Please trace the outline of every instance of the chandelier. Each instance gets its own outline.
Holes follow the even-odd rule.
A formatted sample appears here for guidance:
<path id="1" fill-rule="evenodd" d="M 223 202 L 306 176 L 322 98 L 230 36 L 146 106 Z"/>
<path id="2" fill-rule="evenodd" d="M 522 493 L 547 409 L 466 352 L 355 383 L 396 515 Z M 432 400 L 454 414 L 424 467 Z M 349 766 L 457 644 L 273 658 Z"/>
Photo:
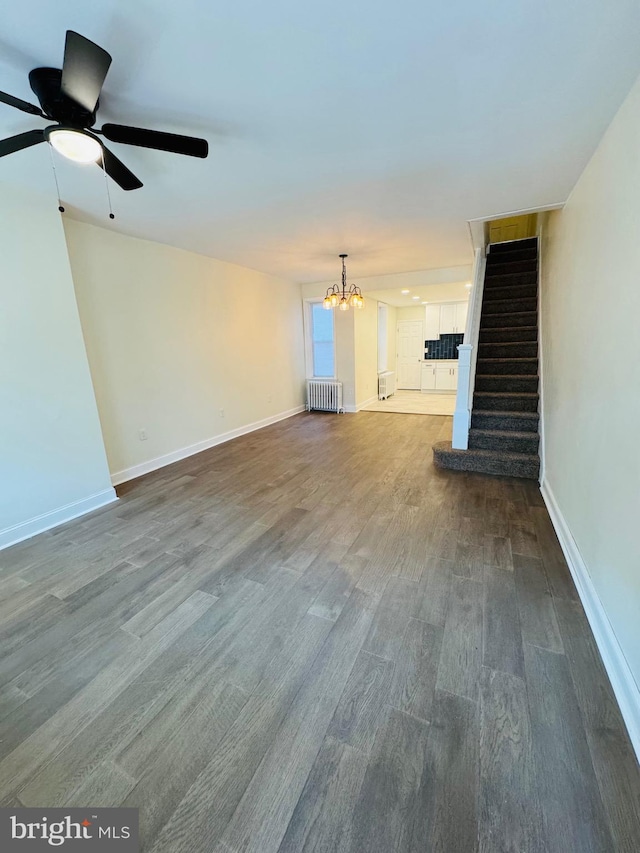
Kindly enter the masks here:
<path id="1" fill-rule="evenodd" d="M 365 303 L 360 288 L 352 283 L 347 290 L 345 258 L 349 256 L 345 254 L 338 255 L 342 260 L 342 278 L 341 285 L 335 284 L 331 287 L 327 289 L 327 293 L 323 301 L 323 305 L 325 309 L 329 310 L 336 307 L 343 311 L 349 310 L 350 305 L 361 309 Z"/>

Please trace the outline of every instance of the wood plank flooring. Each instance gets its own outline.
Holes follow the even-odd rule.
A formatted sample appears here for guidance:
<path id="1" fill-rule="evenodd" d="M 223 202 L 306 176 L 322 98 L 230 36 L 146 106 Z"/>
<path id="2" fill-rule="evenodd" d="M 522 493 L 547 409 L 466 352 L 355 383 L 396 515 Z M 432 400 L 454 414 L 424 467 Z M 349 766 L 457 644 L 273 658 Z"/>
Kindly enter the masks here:
<path id="1" fill-rule="evenodd" d="M 144 853 L 474 853 L 635 853 L 640 847 L 640 773 L 600 658 L 536 484 L 439 470 L 432 466 L 431 445 L 448 437 L 452 421 L 445 417 L 362 412 L 357 415 L 302 414 L 121 486 L 119 503 L 0 553 L 0 802 L 30 806 L 138 806 Z"/>

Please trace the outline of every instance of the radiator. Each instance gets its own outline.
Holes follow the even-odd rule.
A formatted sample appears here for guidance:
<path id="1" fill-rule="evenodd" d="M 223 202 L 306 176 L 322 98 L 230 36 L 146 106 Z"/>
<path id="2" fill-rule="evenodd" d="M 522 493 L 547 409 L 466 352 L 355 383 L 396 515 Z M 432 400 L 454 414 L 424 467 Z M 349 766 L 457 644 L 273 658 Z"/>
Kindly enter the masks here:
<path id="1" fill-rule="evenodd" d="M 343 413 L 343 391 L 342 382 L 313 380 L 307 381 L 307 411 L 316 410 Z"/>
<path id="2" fill-rule="evenodd" d="M 378 399 L 381 400 L 386 399 L 395 393 L 395 371 L 386 371 L 378 375 Z"/>

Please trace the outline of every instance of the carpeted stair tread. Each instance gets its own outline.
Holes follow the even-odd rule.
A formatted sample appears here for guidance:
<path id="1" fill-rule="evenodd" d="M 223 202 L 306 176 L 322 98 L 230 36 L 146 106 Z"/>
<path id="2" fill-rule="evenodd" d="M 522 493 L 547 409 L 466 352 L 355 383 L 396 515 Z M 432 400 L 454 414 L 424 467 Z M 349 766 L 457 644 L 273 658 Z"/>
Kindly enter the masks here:
<path id="1" fill-rule="evenodd" d="M 487 288 L 483 293 L 484 302 L 510 299 L 531 298 L 537 299 L 537 284 L 519 284 L 500 287 Z"/>
<path id="2" fill-rule="evenodd" d="M 484 411 L 497 411 L 526 412 L 536 412 L 538 405 L 538 393 L 516 392 L 474 391 L 474 409 L 476 406 Z"/>
<path id="3" fill-rule="evenodd" d="M 524 326 L 520 327 L 503 327 L 485 328 L 480 330 L 480 334 L 479 343 L 515 343 L 537 341 L 537 328 L 533 326 L 528 327 Z"/>
<path id="4" fill-rule="evenodd" d="M 514 261 L 527 260 L 537 260 L 537 248 L 533 248 L 515 249 L 498 253 L 490 251 L 487 255 L 487 266 L 497 266 L 503 263 L 509 263 Z"/>
<path id="5" fill-rule="evenodd" d="M 507 375 L 528 375 L 537 374 L 538 370 L 538 360 L 535 356 L 531 358 L 478 358 L 476 368 L 476 375 L 494 375 L 498 374 Z"/>
<path id="6" fill-rule="evenodd" d="M 537 249 L 537 237 L 532 237 L 519 240 L 504 241 L 490 244 L 489 254 L 501 254 L 518 249 L 535 248 Z"/>
<path id="7" fill-rule="evenodd" d="M 516 296 L 505 299 L 484 299 L 482 309 L 483 316 L 488 316 L 498 314 L 509 314 L 521 312 L 533 312 L 537 311 L 537 297 L 522 297 Z"/>
<path id="8" fill-rule="evenodd" d="M 511 261 L 507 259 L 498 263 L 488 263 L 486 269 L 488 273 L 492 274 L 499 271 L 500 274 L 511 273 L 515 274 L 535 271 L 537 268 L 537 258 Z"/>
<path id="9" fill-rule="evenodd" d="M 512 358 L 516 357 L 529 358 L 533 358 L 537 357 L 538 351 L 538 345 L 537 341 L 531 341 L 527 342 L 483 342 L 478 345 L 478 355 L 479 359 L 492 358 Z"/>
<path id="10" fill-rule="evenodd" d="M 481 320 L 480 327 L 481 331 L 486 329 L 499 327 L 500 328 L 523 326 L 528 327 L 537 324 L 537 311 L 531 311 L 519 312 L 517 311 L 513 313 L 503 314 L 481 315 Z"/>
<path id="11" fill-rule="evenodd" d="M 433 447 L 434 461 L 437 466 L 452 470 L 471 471 L 498 475 L 537 479 L 539 474 L 539 458 L 537 454 L 526 454 L 477 449 L 461 450 L 453 450 L 450 442 L 438 442 Z"/>
<path id="12" fill-rule="evenodd" d="M 472 428 L 469 433 L 469 449 L 482 449 L 521 453 L 537 453 L 539 444 L 539 435 L 537 431 L 497 430 L 489 430 Z"/>
<path id="13" fill-rule="evenodd" d="M 485 290 L 495 287 L 515 286 L 525 284 L 536 284 L 538 276 L 537 270 L 517 273 L 512 273 L 506 272 L 499 267 L 495 267 L 487 270 L 485 277 Z"/>
<path id="14" fill-rule="evenodd" d="M 538 389 L 538 374 L 504 374 L 476 373 L 475 390 L 479 392 L 524 392 L 537 393 Z"/>
<path id="15" fill-rule="evenodd" d="M 538 412 L 522 412 L 491 410 L 474 409 L 471 416 L 471 429 L 498 430 L 521 432 L 538 432 L 539 418 Z"/>

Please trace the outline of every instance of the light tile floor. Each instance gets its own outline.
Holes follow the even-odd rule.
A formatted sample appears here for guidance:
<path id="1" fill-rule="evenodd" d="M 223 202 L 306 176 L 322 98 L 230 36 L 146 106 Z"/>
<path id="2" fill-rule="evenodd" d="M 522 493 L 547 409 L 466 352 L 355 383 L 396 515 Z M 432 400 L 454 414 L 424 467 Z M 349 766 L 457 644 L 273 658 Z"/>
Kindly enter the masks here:
<path id="1" fill-rule="evenodd" d="M 452 416 L 454 412 L 456 396 L 454 392 L 444 393 L 423 392 L 408 390 L 399 390 L 385 400 L 377 401 L 364 408 L 365 411 L 387 412 Z"/>

